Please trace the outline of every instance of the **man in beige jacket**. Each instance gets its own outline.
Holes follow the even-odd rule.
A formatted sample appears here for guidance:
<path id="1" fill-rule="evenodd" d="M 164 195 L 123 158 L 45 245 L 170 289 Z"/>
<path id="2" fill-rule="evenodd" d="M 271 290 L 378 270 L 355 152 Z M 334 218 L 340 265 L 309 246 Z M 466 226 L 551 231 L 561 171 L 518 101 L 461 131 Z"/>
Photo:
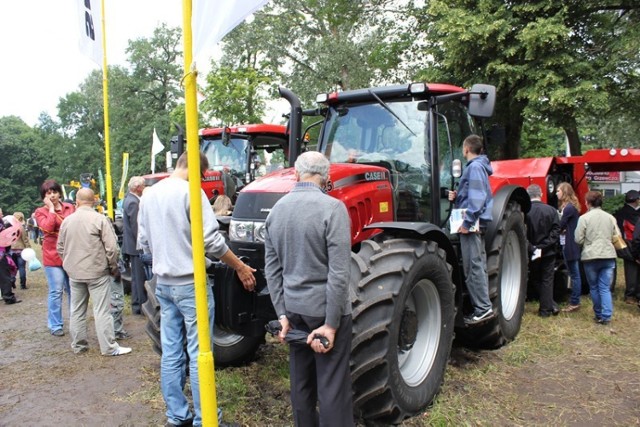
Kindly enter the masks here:
<path id="1" fill-rule="evenodd" d="M 115 339 L 113 320 L 110 313 L 110 289 L 111 277 L 119 274 L 117 265 L 118 249 L 115 232 L 108 219 L 93 209 L 94 192 L 86 187 L 78 191 L 76 197 L 77 210 L 62 222 L 57 243 L 57 250 L 63 261 L 63 267 L 70 279 L 71 297 L 70 331 L 72 336 L 72 349 L 77 355 L 88 350 L 86 318 L 89 299 L 91 296 L 97 336 L 102 354 L 108 356 L 115 356 L 130 353 L 132 348 L 119 346 Z"/>

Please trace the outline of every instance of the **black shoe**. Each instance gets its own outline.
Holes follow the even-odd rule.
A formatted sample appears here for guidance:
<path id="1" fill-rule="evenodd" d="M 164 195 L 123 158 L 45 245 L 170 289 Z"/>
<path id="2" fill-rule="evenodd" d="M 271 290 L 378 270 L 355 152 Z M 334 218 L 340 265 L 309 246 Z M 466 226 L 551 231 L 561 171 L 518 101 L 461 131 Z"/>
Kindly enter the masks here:
<path id="1" fill-rule="evenodd" d="M 490 308 L 485 312 L 481 314 L 478 315 L 474 314 L 464 317 L 464 321 L 467 326 L 469 326 L 479 324 L 487 321 L 494 317 L 494 313 L 492 309 Z"/>
<path id="2" fill-rule="evenodd" d="M 187 427 L 192 426 L 193 422 L 193 420 L 191 419 L 189 420 L 183 421 L 182 423 L 178 424 L 174 424 L 168 421 L 165 425 L 165 427 Z"/>
<path id="3" fill-rule="evenodd" d="M 23 301 L 15 298 L 10 300 L 5 300 L 5 304 L 15 304 L 20 303 Z"/>
<path id="4" fill-rule="evenodd" d="M 131 338 L 131 336 L 128 332 L 124 331 L 120 332 L 116 332 L 115 334 L 115 338 L 118 340 L 123 340 Z"/>
<path id="5" fill-rule="evenodd" d="M 596 322 L 601 325 L 605 326 L 610 324 L 610 320 L 599 318 Z"/>
<path id="6" fill-rule="evenodd" d="M 29 288 L 26 286 L 20 286 L 22 287 L 19 289 L 25 290 Z"/>

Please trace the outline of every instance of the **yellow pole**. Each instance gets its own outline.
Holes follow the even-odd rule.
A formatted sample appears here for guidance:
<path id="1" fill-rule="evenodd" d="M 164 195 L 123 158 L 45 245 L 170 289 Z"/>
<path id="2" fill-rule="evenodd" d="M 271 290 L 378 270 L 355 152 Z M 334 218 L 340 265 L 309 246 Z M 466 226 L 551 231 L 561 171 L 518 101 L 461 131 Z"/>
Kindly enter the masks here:
<path id="1" fill-rule="evenodd" d="M 106 172 L 105 176 L 106 186 L 107 208 L 108 216 L 112 219 L 114 219 L 113 207 L 112 186 L 110 156 L 110 129 L 108 104 L 108 80 L 107 61 L 106 38 L 105 9 L 104 0 L 101 1 L 102 23 L 103 67 L 103 94 L 104 116 L 104 136 Z"/>
<path id="2" fill-rule="evenodd" d="M 192 0 L 183 0 L 183 21 L 185 84 L 186 123 L 189 186 L 190 192 L 190 208 L 194 269 L 195 292 L 199 347 L 198 362 L 198 372 L 200 388 L 201 409 L 203 426 L 218 426 L 214 363 L 211 345 L 207 298 L 207 282 L 206 278 L 202 214 L 198 124 L 198 118 L 196 94 L 196 81 L 197 71 L 193 62 L 191 18 L 192 14 Z"/>

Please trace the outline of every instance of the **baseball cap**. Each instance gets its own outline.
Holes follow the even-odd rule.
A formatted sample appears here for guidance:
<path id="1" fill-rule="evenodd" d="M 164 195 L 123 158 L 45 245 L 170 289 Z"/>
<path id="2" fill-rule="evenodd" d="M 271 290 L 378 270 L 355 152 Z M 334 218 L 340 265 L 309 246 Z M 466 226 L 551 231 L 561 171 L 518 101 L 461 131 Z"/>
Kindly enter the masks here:
<path id="1" fill-rule="evenodd" d="M 634 190 L 630 190 L 626 193 L 625 198 L 625 202 L 629 203 L 634 202 L 639 199 L 640 199 L 640 194 L 638 191 Z"/>

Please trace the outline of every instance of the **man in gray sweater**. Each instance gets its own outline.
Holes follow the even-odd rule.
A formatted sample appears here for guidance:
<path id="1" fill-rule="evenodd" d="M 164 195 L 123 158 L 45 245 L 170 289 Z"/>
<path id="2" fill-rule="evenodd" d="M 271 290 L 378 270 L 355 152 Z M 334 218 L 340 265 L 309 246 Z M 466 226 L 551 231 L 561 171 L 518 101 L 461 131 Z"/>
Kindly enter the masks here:
<path id="1" fill-rule="evenodd" d="M 172 175 L 150 188 L 141 199 L 138 218 L 138 245 L 144 253 L 153 255 L 153 271 L 157 278 L 156 294 L 161 308 L 161 343 L 162 347 L 161 370 L 161 388 L 167 408 L 168 425 L 202 426 L 198 369 L 198 359 L 199 349 L 195 300 L 193 252 L 191 231 L 187 152 L 177 160 L 176 168 Z M 255 286 L 254 270 L 237 258 L 227 246 L 223 237 L 218 231 L 218 225 L 205 193 L 201 189 L 201 202 L 205 252 L 218 258 L 236 271 L 245 289 L 251 292 Z M 186 339 L 189 360 L 189 372 L 195 416 L 191 414 L 188 401 L 182 390 L 185 382 L 186 360 L 183 344 Z M 214 321 L 214 304 L 211 286 L 207 286 L 208 312 L 212 338 Z M 203 174 L 208 168 L 208 159 L 200 152 L 200 167 Z M 228 425 L 221 422 L 221 413 L 218 409 L 219 426 Z M 208 267 L 211 263 L 210 259 L 205 259 Z"/>
<path id="2" fill-rule="evenodd" d="M 316 152 L 306 152 L 299 156 L 295 164 L 295 172 L 298 182 L 292 191 L 276 203 L 266 220 L 265 255 L 265 273 L 272 301 L 282 327 L 279 337 L 281 343 L 290 329 L 301 330 L 308 334 L 307 345 L 294 344 L 290 345 L 290 373 L 291 395 L 295 426 L 353 426 L 351 382 L 349 368 L 352 322 L 349 295 L 350 249 L 350 221 L 346 207 L 342 202 L 323 193 L 322 189 L 328 178 L 329 162 L 323 154 Z M 326 348 L 315 335 L 324 336 L 328 341 Z M 319 415 L 315 407 L 319 400 Z"/>

